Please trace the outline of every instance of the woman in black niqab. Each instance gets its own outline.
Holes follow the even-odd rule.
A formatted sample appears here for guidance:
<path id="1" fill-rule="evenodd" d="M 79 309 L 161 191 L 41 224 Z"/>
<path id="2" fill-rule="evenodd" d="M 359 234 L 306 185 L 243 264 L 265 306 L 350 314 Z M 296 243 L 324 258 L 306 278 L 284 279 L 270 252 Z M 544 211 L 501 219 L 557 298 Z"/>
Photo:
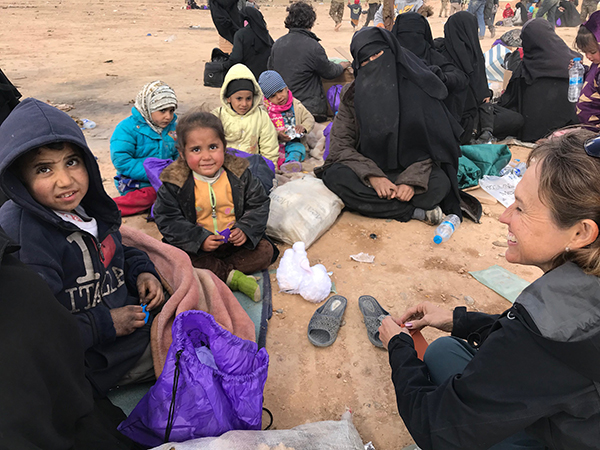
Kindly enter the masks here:
<path id="1" fill-rule="evenodd" d="M 430 26 L 428 20 L 420 14 L 411 12 L 398 15 L 396 19 L 392 32 L 396 37 L 402 47 L 410 51 L 422 60 L 429 68 L 433 72 L 443 81 L 448 90 L 448 96 L 445 100 L 445 104 L 456 119 L 460 121 L 460 114 L 463 112 L 454 107 L 459 101 L 454 97 L 464 95 L 462 92 L 467 88 L 469 80 L 462 70 L 435 50 Z"/>
<path id="2" fill-rule="evenodd" d="M 351 44 L 355 81 L 343 91 L 339 110 L 332 127 L 330 153 L 324 166 L 315 170 L 329 188 L 340 196 L 348 208 L 372 217 L 392 218 L 402 221 L 411 220 L 416 209 L 431 210 L 439 205 L 445 213 L 461 215 L 456 175 L 460 150 L 456 139 L 461 130 L 442 102 L 448 92 L 442 81 L 417 57 L 400 46 L 397 40 L 389 31 L 374 27 L 361 30 L 355 34 Z M 415 195 L 408 201 L 379 195 L 373 184 L 373 178 L 383 179 L 389 186 L 413 185 Z M 424 178 L 424 183 L 412 182 L 418 177 Z"/>
<path id="3" fill-rule="evenodd" d="M 460 123 L 464 130 L 461 140 L 461 144 L 468 144 L 479 137 L 480 142 L 489 142 L 494 136 L 501 139 L 509 135 L 515 135 L 522 125 L 523 119 L 519 114 L 496 105 L 490 104 L 492 93 L 488 85 L 485 66 L 485 61 L 479 40 L 477 20 L 472 14 L 466 11 L 461 11 L 452 15 L 444 25 L 445 36 L 438 48 L 441 54 L 452 62 L 468 76 L 468 88 L 455 97 L 451 109 L 460 111 L 461 116 Z"/>
<path id="4" fill-rule="evenodd" d="M 578 123 L 574 104 L 568 101 L 568 67 L 571 59 L 582 56 L 571 50 L 555 32 L 551 25 L 546 19 L 532 19 L 524 25 L 521 32 L 523 59 L 514 71 L 505 92 L 500 99 L 500 105 L 521 113 L 524 119 L 524 124 L 518 136 L 522 141 L 534 142 L 559 128 Z"/>

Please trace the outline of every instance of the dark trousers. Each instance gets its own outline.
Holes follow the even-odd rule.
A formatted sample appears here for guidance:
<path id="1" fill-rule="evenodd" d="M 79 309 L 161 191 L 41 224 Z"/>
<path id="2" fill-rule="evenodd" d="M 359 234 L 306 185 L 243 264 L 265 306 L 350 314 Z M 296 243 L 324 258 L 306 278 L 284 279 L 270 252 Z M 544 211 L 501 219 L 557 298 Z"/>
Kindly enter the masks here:
<path id="1" fill-rule="evenodd" d="M 223 244 L 215 251 L 198 255 L 190 255 L 193 267 L 211 270 L 221 281 L 226 281 L 229 274 L 232 270 L 238 270 L 248 275 L 267 268 L 270 264 L 273 256 L 273 245 L 263 237 L 254 250 L 243 247 L 237 247 L 231 244 Z"/>
<path id="2" fill-rule="evenodd" d="M 431 381 L 438 386 L 449 378 L 461 373 L 467 365 L 475 356 L 476 350 L 465 341 L 461 339 L 453 337 L 443 337 L 437 339 L 429 345 L 424 356 L 424 361 L 428 368 Z M 522 431 L 489 448 L 489 450 L 544 450 L 546 446 Z"/>
<path id="3" fill-rule="evenodd" d="M 522 115 L 517 112 L 502 107 L 495 104 L 488 103 L 484 103 L 479 107 L 480 129 L 480 133 L 484 131 L 490 131 L 497 139 L 503 139 L 509 136 L 517 136 L 519 131 L 524 123 L 524 119 Z"/>
<path id="4" fill-rule="evenodd" d="M 340 163 L 335 163 L 324 171 L 322 178 L 325 186 L 340 197 L 348 209 L 369 217 L 394 219 L 404 222 L 411 220 L 415 207 L 427 210 L 435 208 L 449 193 L 451 189 L 450 181 L 444 171 L 435 165 L 429 179 L 428 190 L 424 193 L 415 195 L 408 203 L 394 199 L 379 198 L 375 190 L 365 185 L 352 169 Z"/>
<path id="5" fill-rule="evenodd" d="M 372 20 L 374 20 L 375 14 L 379 8 L 380 4 L 381 3 L 369 3 L 369 8 L 367 12 L 367 15 L 364 27 L 367 27 L 371 21 Z"/>
<path id="6" fill-rule="evenodd" d="M 552 26 L 552 28 L 556 28 L 556 12 L 559 6 L 559 0 L 543 0 L 541 5 L 538 10 L 536 18 L 541 18 L 545 15 L 547 16 L 546 18 Z"/>

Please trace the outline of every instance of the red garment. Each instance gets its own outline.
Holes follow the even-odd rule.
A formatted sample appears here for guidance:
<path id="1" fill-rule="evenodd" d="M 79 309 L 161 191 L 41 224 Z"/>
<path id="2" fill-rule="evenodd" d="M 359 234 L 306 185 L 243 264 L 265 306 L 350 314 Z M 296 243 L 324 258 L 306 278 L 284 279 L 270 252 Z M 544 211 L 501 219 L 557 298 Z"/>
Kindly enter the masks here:
<path id="1" fill-rule="evenodd" d="M 503 12 L 503 18 L 509 18 L 514 17 L 514 12 L 511 7 L 510 4 L 507 4 Z"/>
<path id="2" fill-rule="evenodd" d="M 114 198 L 113 199 L 121 212 L 122 216 L 128 216 L 141 213 L 149 209 L 154 203 L 157 197 L 155 189 L 152 186 L 131 191 L 124 195 Z"/>

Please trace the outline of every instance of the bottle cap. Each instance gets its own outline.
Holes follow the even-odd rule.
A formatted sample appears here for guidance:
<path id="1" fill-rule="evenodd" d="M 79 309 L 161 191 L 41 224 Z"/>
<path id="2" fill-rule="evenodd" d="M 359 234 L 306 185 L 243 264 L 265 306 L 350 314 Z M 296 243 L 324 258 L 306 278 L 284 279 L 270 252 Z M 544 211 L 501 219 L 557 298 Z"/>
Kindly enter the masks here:
<path id="1" fill-rule="evenodd" d="M 439 235 L 435 235 L 433 240 L 435 244 L 441 244 L 443 240 L 441 236 Z"/>
<path id="2" fill-rule="evenodd" d="M 574 62 L 579 61 L 581 61 L 581 58 L 579 57 L 577 57 L 573 59 Z"/>

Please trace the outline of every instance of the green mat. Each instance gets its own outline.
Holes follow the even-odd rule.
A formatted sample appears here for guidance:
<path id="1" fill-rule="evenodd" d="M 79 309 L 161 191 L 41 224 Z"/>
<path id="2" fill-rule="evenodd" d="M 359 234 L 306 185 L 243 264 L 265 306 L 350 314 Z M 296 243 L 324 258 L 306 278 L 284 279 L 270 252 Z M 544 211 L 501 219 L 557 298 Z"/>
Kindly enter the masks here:
<path id="1" fill-rule="evenodd" d="M 520 294 L 530 283 L 507 270 L 497 265 L 495 265 L 480 271 L 473 271 L 469 272 L 474 278 L 506 299 L 513 303 Z"/>

